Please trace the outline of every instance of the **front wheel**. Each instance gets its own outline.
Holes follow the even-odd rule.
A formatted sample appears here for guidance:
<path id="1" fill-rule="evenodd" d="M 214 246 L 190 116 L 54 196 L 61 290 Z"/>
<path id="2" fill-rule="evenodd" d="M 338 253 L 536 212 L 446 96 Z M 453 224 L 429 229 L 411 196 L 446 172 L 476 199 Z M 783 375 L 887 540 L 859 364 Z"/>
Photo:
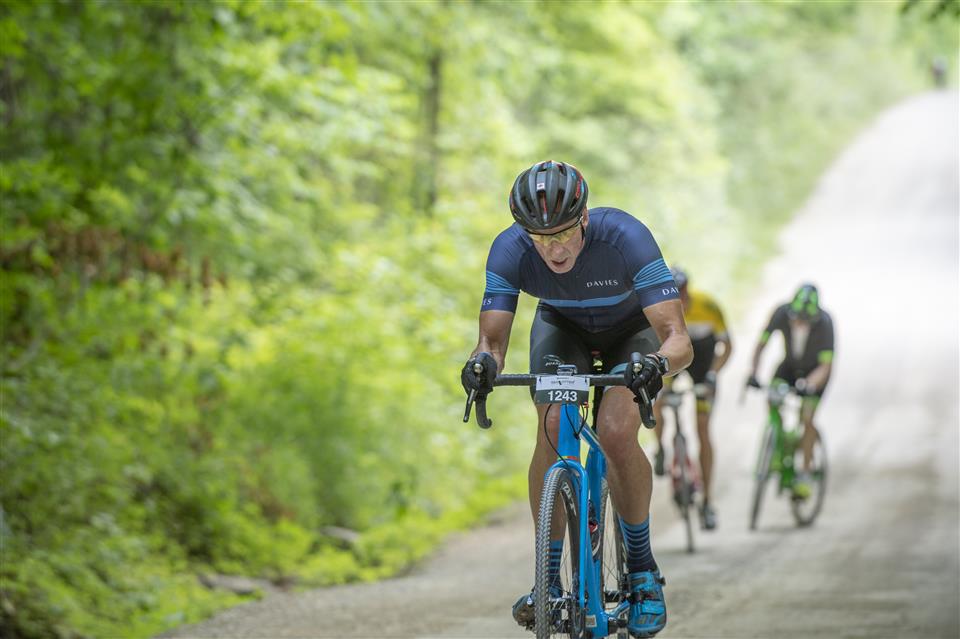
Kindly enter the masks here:
<path id="1" fill-rule="evenodd" d="M 579 604 L 578 598 L 580 574 L 579 557 L 579 523 L 576 488 L 571 473 L 563 468 L 554 468 L 546 476 L 542 494 L 537 524 L 535 581 L 533 594 L 535 619 L 535 631 L 537 639 L 549 639 L 553 637 L 568 637 L 572 639 L 582 639 L 585 633 L 584 624 L 584 613 Z M 560 561 L 558 580 L 555 572 L 551 574 L 551 541 L 555 535 L 563 540 L 563 551 Z M 554 522 L 558 522 L 557 531 L 553 532 Z"/>
<path id="2" fill-rule="evenodd" d="M 810 466 L 807 472 L 810 484 L 810 495 L 802 499 L 795 497 L 791 500 L 791 509 L 798 526 L 807 526 L 813 523 L 820 511 L 824 501 L 827 477 L 827 461 L 824 443 L 819 431 L 817 431 L 813 447 Z M 798 471 L 794 474 L 799 476 L 799 469 L 805 468 L 804 463 L 803 446 L 798 444 L 795 449 L 793 467 Z"/>
<path id="3" fill-rule="evenodd" d="M 769 424 L 765 429 L 755 472 L 755 482 L 750 519 L 750 530 L 755 530 L 763 498 L 766 485 L 770 475 L 770 468 L 776 445 L 775 438 L 775 429 Z"/>

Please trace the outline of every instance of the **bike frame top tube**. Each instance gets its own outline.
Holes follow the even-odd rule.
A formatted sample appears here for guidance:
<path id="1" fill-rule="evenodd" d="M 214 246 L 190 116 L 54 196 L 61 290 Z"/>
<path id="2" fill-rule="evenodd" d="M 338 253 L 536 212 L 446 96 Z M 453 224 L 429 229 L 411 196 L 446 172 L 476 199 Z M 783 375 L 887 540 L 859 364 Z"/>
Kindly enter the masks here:
<path id="1" fill-rule="evenodd" d="M 768 424 L 776 431 L 778 446 L 785 427 L 782 411 L 782 407 L 789 405 L 788 400 L 791 396 L 790 390 L 788 385 L 784 383 L 767 387 L 768 395 Z"/>

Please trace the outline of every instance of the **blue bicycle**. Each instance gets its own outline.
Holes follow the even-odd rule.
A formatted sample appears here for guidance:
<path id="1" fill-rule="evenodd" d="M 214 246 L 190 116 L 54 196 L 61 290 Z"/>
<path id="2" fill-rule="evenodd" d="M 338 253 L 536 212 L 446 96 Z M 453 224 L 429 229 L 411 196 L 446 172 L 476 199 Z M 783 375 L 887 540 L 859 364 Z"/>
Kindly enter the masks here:
<path id="1" fill-rule="evenodd" d="M 617 516 L 606 482 L 606 461 L 594 426 L 587 423 L 591 385 L 595 392 L 593 419 L 594 424 L 603 386 L 625 386 L 624 377 L 618 374 L 578 375 L 574 366 L 560 365 L 556 375 L 519 374 L 498 376 L 493 386 L 525 386 L 535 388 L 535 402 L 560 406 L 561 413 L 559 441 L 556 446 L 558 461 L 546 472 L 536 527 L 535 576 L 533 593 L 535 617 L 533 629 L 537 638 L 566 637 L 573 639 L 599 639 L 612 635 L 622 639 L 628 638 L 627 623 L 631 599 L 625 549 Z M 552 532 L 557 531 L 556 522 L 563 522 L 564 544 L 559 584 L 550 569 Z M 463 420 L 468 421 L 472 404 L 476 401 L 478 425 L 486 429 L 493 424 L 486 416 L 485 403 L 470 395 Z M 645 396 L 640 408 L 644 424 L 651 429 L 654 424 L 650 400 Z M 582 440 L 590 447 L 585 466 L 580 463 L 580 449 Z M 632 354 L 634 370 L 639 371 L 640 354 Z"/>

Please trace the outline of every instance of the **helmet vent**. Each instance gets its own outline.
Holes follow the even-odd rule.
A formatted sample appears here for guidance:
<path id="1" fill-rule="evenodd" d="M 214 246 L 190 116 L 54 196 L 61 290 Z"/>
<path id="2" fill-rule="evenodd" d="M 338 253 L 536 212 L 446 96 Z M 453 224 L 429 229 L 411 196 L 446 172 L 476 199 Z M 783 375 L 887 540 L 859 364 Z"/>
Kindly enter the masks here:
<path id="1" fill-rule="evenodd" d="M 553 161 L 544 161 L 536 164 L 521 173 L 515 181 L 510 193 L 509 203 L 514 219 L 523 227 L 529 230 L 540 231 L 558 227 L 579 218 L 582 214 L 587 202 L 588 192 L 587 184 L 578 170 L 571 165 Z"/>

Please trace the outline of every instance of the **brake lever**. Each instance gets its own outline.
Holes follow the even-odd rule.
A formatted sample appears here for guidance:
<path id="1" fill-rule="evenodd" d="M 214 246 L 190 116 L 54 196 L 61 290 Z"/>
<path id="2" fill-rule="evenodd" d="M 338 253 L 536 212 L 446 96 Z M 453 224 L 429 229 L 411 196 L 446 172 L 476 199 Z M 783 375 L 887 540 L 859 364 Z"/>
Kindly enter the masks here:
<path id="1" fill-rule="evenodd" d="M 465 423 L 469 422 L 472 406 L 475 400 L 476 396 L 476 390 L 471 390 L 466 403 L 463 421 Z"/>
<path id="2" fill-rule="evenodd" d="M 641 389 L 642 403 L 639 404 L 639 408 L 642 422 L 645 427 L 649 429 L 652 429 L 656 427 L 656 422 L 652 408 L 652 402 L 649 397 L 646 389 Z"/>
<path id="3" fill-rule="evenodd" d="M 638 404 L 641 420 L 644 426 L 649 429 L 655 428 L 656 422 L 652 408 L 652 403 L 645 388 L 641 388 L 641 400 Z M 642 357 L 638 352 L 634 352 L 630 355 L 632 370 L 634 374 L 638 374 L 642 369 Z"/>
<path id="4" fill-rule="evenodd" d="M 463 421 L 465 423 L 469 421 L 472 405 L 476 403 L 476 417 L 478 425 L 482 428 L 486 429 L 492 427 L 492 421 L 487 417 L 485 407 L 486 399 L 477 399 L 475 390 L 472 389 L 467 401 Z"/>
<path id="5" fill-rule="evenodd" d="M 472 405 L 476 403 L 476 417 L 478 425 L 482 428 L 487 429 L 492 426 L 492 421 L 487 417 L 485 406 L 486 398 L 479 399 L 476 389 L 472 389 L 468 397 L 463 420 L 466 424 L 469 420 Z M 480 374 L 484 373 L 483 365 L 475 361 L 473 369 L 475 373 Z"/>

